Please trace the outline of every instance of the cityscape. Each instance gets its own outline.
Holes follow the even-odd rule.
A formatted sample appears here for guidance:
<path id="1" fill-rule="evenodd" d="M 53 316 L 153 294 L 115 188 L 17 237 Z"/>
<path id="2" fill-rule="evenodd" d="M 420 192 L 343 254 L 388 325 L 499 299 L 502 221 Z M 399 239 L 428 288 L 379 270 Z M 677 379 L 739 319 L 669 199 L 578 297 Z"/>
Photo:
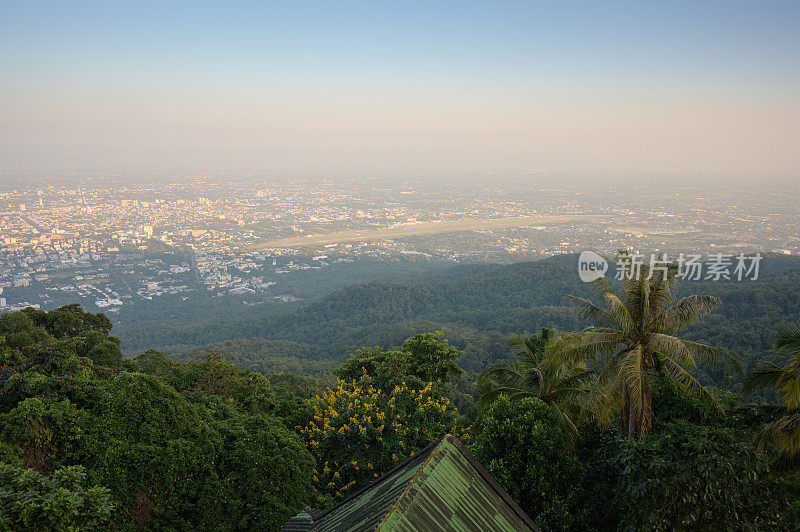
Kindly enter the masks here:
<path id="1" fill-rule="evenodd" d="M 583 182 L 546 176 L 519 175 L 497 181 L 487 176 L 449 181 L 416 176 L 407 179 L 357 178 L 352 179 L 221 177 L 209 174 L 149 182 L 82 176 L 60 184 L 21 186 L 0 193 L 0 310 L 11 311 L 27 307 L 49 309 L 73 300 L 113 315 L 123 307 L 167 295 L 209 294 L 287 301 L 303 298 L 280 282 L 297 274 L 366 261 L 386 263 L 445 264 L 480 262 L 507 263 L 587 250 L 610 253 L 620 250 L 677 254 L 685 252 L 740 253 L 744 251 L 798 254 L 800 242 L 796 234 L 798 192 L 788 187 L 758 194 L 754 186 L 728 185 L 702 191 L 688 184 L 622 183 L 598 189 Z"/>

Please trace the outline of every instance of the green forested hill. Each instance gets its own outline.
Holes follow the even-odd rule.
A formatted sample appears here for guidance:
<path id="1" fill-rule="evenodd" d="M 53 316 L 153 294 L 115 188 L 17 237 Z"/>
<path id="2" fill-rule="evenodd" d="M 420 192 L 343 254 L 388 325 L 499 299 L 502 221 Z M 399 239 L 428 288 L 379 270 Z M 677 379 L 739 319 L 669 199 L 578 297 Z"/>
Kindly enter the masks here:
<path id="1" fill-rule="evenodd" d="M 536 262 L 460 266 L 422 276 L 414 282 L 401 284 L 381 283 L 354 284 L 303 306 L 280 313 L 265 313 L 256 306 L 240 313 L 174 327 L 141 327 L 119 332 L 126 352 L 139 352 L 150 347 L 164 348 L 185 357 L 201 346 L 222 347 L 231 360 L 258 370 L 311 368 L 307 362 L 300 364 L 292 359 L 319 360 L 341 359 L 355 347 L 367 345 L 390 346 L 414 333 L 438 329 L 444 331 L 453 344 L 466 351 L 461 363 L 466 370 L 477 370 L 494 360 L 506 356 L 505 337 L 511 334 L 536 332 L 544 326 L 573 331 L 585 326 L 565 300 L 564 294 L 588 296 L 587 288 L 577 277 L 575 256 L 560 256 Z M 700 325 L 689 331 L 687 336 L 744 353 L 748 359 L 769 349 L 777 329 L 783 324 L 800 319 L 800 260 L 796 257 L 768 256 L 764 261 L 759 280 L 736 282 L 679 282 L 680 292 L 714 295 L 723 299 L 723 306 Z M 259 339 L 258 356 L 253 351 L 253 339 Z"/>
<path id="2" fill-rule="evenodd" d="M 761 389 L 757 405 L 749 395 L 735 393 L 744 382 L 761 382 L 764 366 L 745 379 L 693 364 L 698 357 L 667 344 L 692 373 L 675 372 L 676 363 L 656 345 L 662 365 L 615 364 L 584 353 L 582 362 L 560 358 L 589 333 L 570 335 L 548 329 L 526 339 L 517 364 L 480 376 L 465 373 L 507 356 L 507 334 L 530 331 L 549 323 L 572 330 L 583 326 L 562 300 L 562 293 L 582 293 L 566 257 L 536 263 L 456 269 L 451 280 L 441 273 L 416 284 L 358 284 L 282 314 L 253 313 L 191 326 L 210 337 L 223 333 L 232 336 L 196 359 L 181 363 L 154 349 L 125 360 L 108 318 L 73 305 L 47 312 L 31 309 L 0 315 L 0 529 L 91 530 L 276 529 L 303 507 L 328 508 L 448 433 L 458 435 L 544 530 L 670 529 L 797 529 L 800 515 L 796 452 L 773 437 L 763 449 L 758 444 L 758 433 L 785 434 L 796 418 L 781 390 Z M 796 262 L 776 260 L 758 282 L 683 284 L 681 292 L 718 294 L 726 303 L 716 315 L 696 326 L 691 335 L 742 352 L 750 362 L 780 355 L 760 352 L 771 345 L 781 324 L 798 318 L 800 275 Z M 662 305 L 659 318 L 636 310 L 636 305 L 657 289 L 629 281 L 625 304 L 636 321 L 614 344 L 655 340 L 652 325 L 672 327 Z M 638 382 L 649 390 L 649 417 L 634 417 L 614 392 L 621 383 Z M 796 367 L 800 330 L 784 334 L 782 358 L 795 357 L 781 375 Z M 390 349 L 363 348 L 344 362 L 341 357 L 351 346 L 392 345 Z M 286 368 L 293 372 L 260 374 L 236 365 L 267 371 Z M 611 372 L 606 380 L 586 366 Z M 705 390 L 692 377 L 717 385 Z M 179 354 L 187 358 L 198 350 L 185 347 Z M 261 336 L 234 336 L 250 329 Z M 311 379 L 296 373 L 324 373 Z M 447 335 L 417 333 L 439 329 Z"/>

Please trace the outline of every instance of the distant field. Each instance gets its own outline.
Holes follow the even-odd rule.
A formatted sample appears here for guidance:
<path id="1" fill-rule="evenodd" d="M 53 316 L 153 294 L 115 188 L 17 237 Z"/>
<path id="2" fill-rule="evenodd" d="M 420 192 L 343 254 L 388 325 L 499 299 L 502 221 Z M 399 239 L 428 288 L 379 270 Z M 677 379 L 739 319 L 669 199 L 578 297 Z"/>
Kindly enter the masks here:
<path id="1" fill-rule="evenodd" d="M 325 234 L 317 234 L 286 238 L 271 241 L 258 246 L 264 248 L 287 247 L 305 247 L 356 241 L 381 240 L 412 236 L 436 234 L 459 231 L 471 231 L 487 229 L 498 229 L 511 228 L 529 225 L 543 225 L 592 220 L 603 217 L 603 215 L 548 215 L 524 217 L 515 217 L 488 219 L 477 219 L 446 221 L 424 222 L 373 230 L 357 230 L 343 231 Z"/>
<path id="2" fill-rule="evenodd" d="M 683 246 L 687 249 L 693 249 L 696 245 L 697 237 L 703 232 L 694 228 L 682 230 L 656 230 L 640 226 L 624 226 L 618 228 L 617 232 L 632 234 L 643 234 L 652 239 L 658 238 L 664 243 L 668 243 L 674 246 Z"/>
<path id="3" fill-rule="evenodd" d="M 701 232 L 700 230 L 692 228 L 677 230 L 658 230 L 640 226 L 622 226 L 617 229 L 618 232 L 634 233 L 639 233 L 658 236 L 677 236 L 691 234 L 696 234 Z"/>

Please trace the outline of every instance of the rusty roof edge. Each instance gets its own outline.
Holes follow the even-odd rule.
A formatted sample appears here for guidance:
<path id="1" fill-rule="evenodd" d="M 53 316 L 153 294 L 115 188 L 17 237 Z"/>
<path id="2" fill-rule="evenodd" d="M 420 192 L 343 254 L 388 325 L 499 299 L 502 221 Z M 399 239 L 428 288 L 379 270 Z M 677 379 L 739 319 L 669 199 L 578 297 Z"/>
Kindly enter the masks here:
<path id="1" fill-rule="evenodd" d="M 433 449 L 430 453 L 402 492 L 376 529 L 376 531 L 381 529 L 391 515 L 399 506 L 408 493 L 412 486 L 416 483 L 424 469 L 436 453 L 438 449 Z M 435 442 L 435 446 L 438 448 L 445 439 L 451 435 L 447 434 Z"/>
<path id="2" fill-rule="evenodd" d="M 536 532 L 541 532 L 541 530 L 534 522 L 507 492 L 502 487 L 465 446 L 454 436 L 447 434 L 443 439 L 453 443 L 456 447 L 481 476 L 510 508 L 529 526 Z"/>
<path id="3" fill-rule="evenodd" d="M 437 446 L 449 435 L 445 435 L 421 450 L 411 457 L 393 468 L 337 504 L 314 517 L 314 523 L 317 524 L 325 516 L 334 510 L 342 506 L 383 482 L 392 475 L 422 454 L 431 450 Z M 398 499 L 402 498 L 402 494 Z M 423 463 L 428 463 L 427 460 Z M 414 482 L 412 481 L 409 485 Z"/>

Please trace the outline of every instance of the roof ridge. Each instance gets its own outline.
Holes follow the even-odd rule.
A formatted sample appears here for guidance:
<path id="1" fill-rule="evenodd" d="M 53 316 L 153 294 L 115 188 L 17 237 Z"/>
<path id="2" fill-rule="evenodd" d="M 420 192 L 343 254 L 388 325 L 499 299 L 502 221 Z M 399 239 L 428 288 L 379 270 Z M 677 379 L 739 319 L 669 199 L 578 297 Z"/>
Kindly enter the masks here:
<path id="1" fill-rule="evenodd" d="M 396 472 L 421 455 L 437 447 L 444 439 L 447 435 L 440 438 L 419 451 L 413 456 L 402 462 L 373 481 L 367 484 L 357 491 L 327 510 L 326 510 L 314 518 L 314 522 L 318 523 L 323 517 L 361 495 L 368 490 L 370 490 L 385 481 Z"/>
<path id="2" fill-rule="evenodd" d="M 399 507 L 401 502 L 415 483 L 429 461 L 437 454 L 438 448 L 446 441 L 450 443 L 463 455 L 476 471 L 490 487 L 513 512 L 534 531 L 541 532 L 541 530 L 520 506 L 516 502 L 502 487 L 492 475 L 483 466 L 458 438 L 450 434 L 446 434 L 437 442 L 437 448 L 432 451 L 403 491 L 382 521 L 376 529 L 376 531 L 380 529 L 395 510 Z"/>

